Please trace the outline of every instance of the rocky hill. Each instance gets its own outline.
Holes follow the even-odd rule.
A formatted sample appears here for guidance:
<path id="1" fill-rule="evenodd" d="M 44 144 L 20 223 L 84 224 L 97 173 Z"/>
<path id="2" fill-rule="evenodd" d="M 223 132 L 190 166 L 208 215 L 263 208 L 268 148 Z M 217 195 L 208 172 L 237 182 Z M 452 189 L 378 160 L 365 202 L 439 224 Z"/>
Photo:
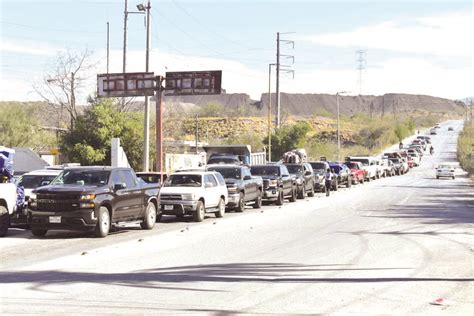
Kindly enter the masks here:
<path id="1" fill-rule="evenodd" d="M 377 115 L 399 113 L 416 111 L 429 112 L 445 112 L 462 114 L 464 109 L 460 103 L 452 100 L 424 95 L 418 95 L 389 93 L 381 96 L 364 95 L 360 96 L 339 96 L 340 113 L 346 115 L 353 115 L 360 112 Z M 337 113 L 336 100 L 336 96 L 328 94 L 297 94 L 281 93 L 281 111 L 293 116 L 304 117 L 316 115 L 333 114 Z M 262 116 L 267 115 L 268 99 L 268 93 L 264 93 L 259 101 L 252 100 L 247 94 L 230 94 L 195 96 L 169 96 L 165 97 L 165 102 L 168 106 L 179 107 L 185 104 L 183 110 L 190 108 L 191 103 L 201 107 L 210 103 L 218 103 L 229 109 L 245 106 L 249 106 L 254 107 L 260 111 L 256 112 Z M 272 102 L 273 112 L 275 112 L 276 96 L 273 92 L 272 97 Z"/>

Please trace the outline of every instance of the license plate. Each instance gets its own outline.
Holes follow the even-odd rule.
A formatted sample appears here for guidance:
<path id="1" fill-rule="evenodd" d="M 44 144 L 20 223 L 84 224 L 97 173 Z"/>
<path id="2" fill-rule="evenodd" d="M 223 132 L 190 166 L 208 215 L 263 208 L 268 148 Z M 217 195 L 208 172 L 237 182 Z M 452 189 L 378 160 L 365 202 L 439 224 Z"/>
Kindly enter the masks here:
<path id="1" fill-rule="evenodd" d="M 174 209 L 174 205 L 164 205 L 164 210 L 166 211 L 173 210 Z"/>
<path id="2" fill-rule="evenodd" d="M 61 223 L 61 216 L 50 216 L 49 218 L 49 222 L 52 223 Z"/>

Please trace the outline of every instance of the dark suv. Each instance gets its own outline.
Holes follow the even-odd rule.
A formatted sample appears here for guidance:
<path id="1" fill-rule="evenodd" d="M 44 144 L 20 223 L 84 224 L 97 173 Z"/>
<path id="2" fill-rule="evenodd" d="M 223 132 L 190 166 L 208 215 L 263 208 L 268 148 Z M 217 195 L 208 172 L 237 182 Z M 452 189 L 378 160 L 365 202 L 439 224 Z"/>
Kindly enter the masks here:
<path id="1" fill-rule="evenodd" d="M 326 192 L 325 181 L 325 177 L 327 170 L 331 168 L 330 167 L 327 161 L 313 161 L 308 163 L 313 167 L 313 172 L 315 176 L 315 190 L 318 191 L 322 192 Z M 331 185 L 331 190 L 336 191 L 337 189 L 338 184 L 337 179 L 337 174 L 335 174 L 332 170 L 329 172 L 333 173 L 333 175 Z"/>
<path id="2" fill-rule="evenodd" d="M 309 163 L 295 164 L 297 163 L 285 163 L 285 165 L 288 169 L 289 173 L 296 178 L 297 190 L 297 197 L 300 199 L 304 199 L 306 195 L 313 197 L 315 190 L 315 177 L 313 169 Z"/>
<path id="3" fill-rule="evenodd" d="M 263 200 L 272 201 L 276 203 L 276 205 L 282 205 L 284 198 L 288 198 L 290 202 L 296 202 L 296 182 L 295 178 L 291 176 L 286 166 L 282 164 L 267 164 L 265 165 L 257 165 L 251 166 L 251 173 L 255 176 L 261 176 L 263 179 Z"/>
<path id="4" fill-rule="evenodd" d="M 329 165 L 332 170 L 336 173 L 338 185 L 340 185 L 345 184 L 347 188 L 350 188 L 352 183 L 351 172 L 351 170 L 345 165 L 341 163 L 334 162 L 330 162 Z"/>

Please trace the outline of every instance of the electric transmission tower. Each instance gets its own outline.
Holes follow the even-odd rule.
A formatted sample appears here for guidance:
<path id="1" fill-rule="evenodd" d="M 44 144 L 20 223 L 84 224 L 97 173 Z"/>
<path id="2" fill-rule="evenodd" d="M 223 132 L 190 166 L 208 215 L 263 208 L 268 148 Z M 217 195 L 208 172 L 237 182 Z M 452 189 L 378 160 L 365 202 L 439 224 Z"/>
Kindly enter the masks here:
<path id="1" fill-rule="evenodd" d="M 291 66 L 294 62 L 294 55 L 286 55 L 280 53 L 280 43 L 284 43 L 292 45 L 293 50 L 294 48 L 294 41 L 290 40 L 284 40 L 280 38 L 280 35 L 287 34 L 291 34 L 295 32 L 291 32 L 283 33 L 277 32 L 277 43 L 276 66 L 276 106 L 277 110 L 276 117 L 276 127 L 280 129 L 281 121 L 281 117 L 280 94 L 280 72 L 292 73 L 294 79 L 294 70 L 290 69 Z M 291 65 L 281 65 L 280 61 L 281 57 L 288 59 L 291 59 Z"/>
<path id="2" fill-rule="evenodd" d="M 358 81 L 359 89 L 359 95 L 363 94 L 362 93 L 362 78 L 363 70 L 367 69 L 366 68 L 366 50 L 358 50 L 356 51 L 357 57 L 357 69 L 359 72 L 359 77 Z"/>

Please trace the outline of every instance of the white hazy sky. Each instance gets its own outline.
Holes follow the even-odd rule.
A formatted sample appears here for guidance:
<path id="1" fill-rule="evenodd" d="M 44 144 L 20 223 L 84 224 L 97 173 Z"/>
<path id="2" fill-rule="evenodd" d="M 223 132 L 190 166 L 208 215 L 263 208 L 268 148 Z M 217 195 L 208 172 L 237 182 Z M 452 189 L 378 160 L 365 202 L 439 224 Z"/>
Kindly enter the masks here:
<path id="1" fill-rule="evenodd" d="M 223 69 L 223 87 L 230 93 L 248 93 L 255 99 L 268 90 L 268 63 L 275 63 L 276 43 L 276 32 L 296 32 L 283 37 L 296 43 L 294 49 L 289 45 L 282 45 L 282 54 L 295 55 L 295 62 L 291 66 L 295 73 L 294 79 L 289 75 L 282 75 L 281 91 L 297 93 L 333 93 L 344 90 L 359 94 L 356 50 L 366 50 L 362 77 L 362 94 L 406 93 L 423 94 L 456 99 L 474 95 L 474 20 L 473 1 L 290 1 L 238 0 L 230 1 L 152 0 L 152 37 L 151 70 L 158 74 L 168 71 L 203 70 Z M 53 70 L 59 52 L 67 50 L 80 51 L 87 49 L 93 51 L 92 60 L 98 64 L 93 73 L 105 73 L 106 22 L 110 22 L 111 72 L 122 72 L 123 0 L 65 0 L 61 1 L 1 0 L 0 33 L 0 100 L 39 100 L 32 87 L 40 83 L 45 74 Z M 145 28 L 143 15 L 130 14 L 127 71 L 144 71 Z M 82 91 L 82 99 L 95 91 L 94 75 Z M 137 1 L 129 0 L 128 11 L 136 11 Z M 291 64 L 289 59 L 281 62 Z"/>

